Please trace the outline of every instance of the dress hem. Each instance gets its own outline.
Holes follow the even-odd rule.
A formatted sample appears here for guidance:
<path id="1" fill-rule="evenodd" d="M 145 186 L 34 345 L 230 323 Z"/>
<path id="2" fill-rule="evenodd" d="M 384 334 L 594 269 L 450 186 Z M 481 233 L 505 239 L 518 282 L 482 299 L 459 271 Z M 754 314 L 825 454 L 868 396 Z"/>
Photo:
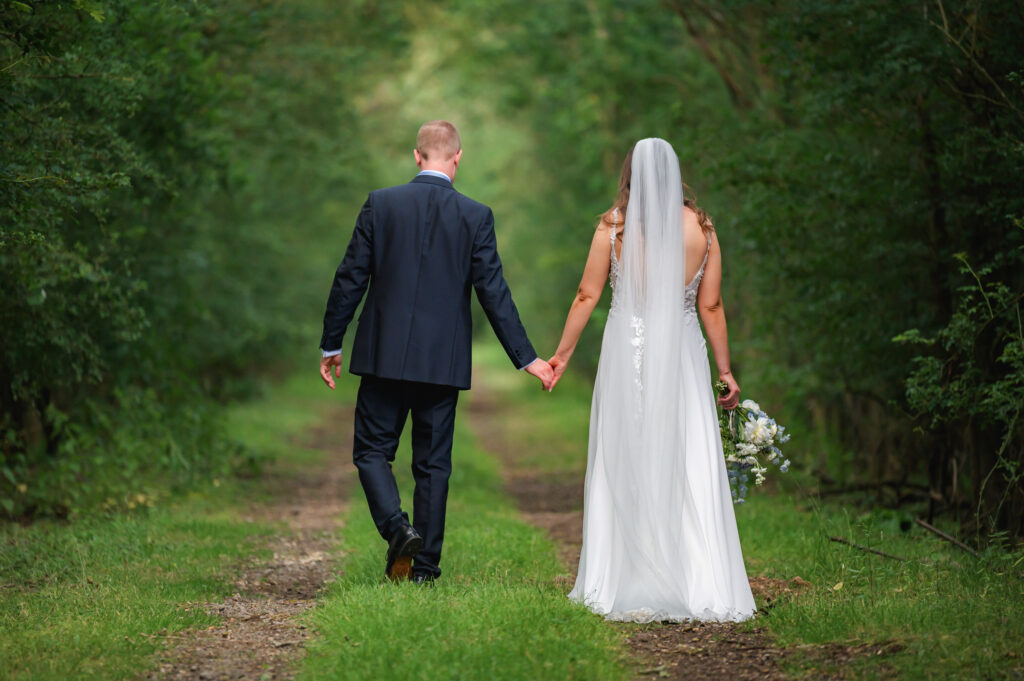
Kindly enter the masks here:
<path id="1" fill-rule="evenodd" d="M 741 622 L 752 618 L 756 613 L 756 608 L 749 610 L 734 608 L 728 608 L 718 611 L 708 608 L 696 613 L 679 614 L 663 609 L 638 608 L 629 610 L 608 612 L 593 604 L 585 602 L 570 596 L 570 600 L 583 605 L 596 614 L 603 616 L 606 620 L 621 622 L 637 623 L 666 622 L 674 623 L 691 622 Z"/>

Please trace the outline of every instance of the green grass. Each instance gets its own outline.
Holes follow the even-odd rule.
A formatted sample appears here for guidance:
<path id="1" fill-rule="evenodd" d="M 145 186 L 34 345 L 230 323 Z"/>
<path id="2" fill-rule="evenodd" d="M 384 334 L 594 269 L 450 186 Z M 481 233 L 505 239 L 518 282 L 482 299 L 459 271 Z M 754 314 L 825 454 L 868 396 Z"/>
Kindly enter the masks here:
<path id="1" fill-rule="evenodd" d="M 0 528 L 0 676 L 6 679 L 134 679 L 151 666 L 160 641 L 146 636 L 166 628 L 168 632 L 211 624 L 217 620 L 197 610 L 186 611 L 179 605 L 192 601 L 219 600 L 231 594 L 234 569 L 249 556 L 268 556 L 262 545 L 279 527 L 242 521 L 238 511 L 266 492 L 262 481 L 214 480 L 191 492 L 161 499 L 130 514 L 97 515 L 80 518 L 71 523 L 39 522 L 29 526 L 5 525 Z M 314 391 L 313 374 L 287 382 L 273 390 L 265 399 L 231 410 L 230 433 L 260 453 L 284 457 L 271 467 L 272 474 L 284 475 L 315 460 L 321 453 L 290 444 L 290 436 L 322 419 L 327 401 Z"/>
<path id="2" fill-rule="evenodd" d="M 333 584 L 322 605 L 308 616 L 320 637 L 310 645 L 299 679 L 533 679 L 631 679 L 630 665 L 624 656 L 621 635 L 583 608 L 568 602 L 563 569 L 552 543 L 540 531 L 524 523 L 503 492 L 496 461 L 469 434 L 463 410 L 457 425 L 441 578 L 432 589 L 409 584 L 393 585 L 383 581 L 385 545 L 375 530 L 360 491 L 354 489 L 342 546 L 348 556 L 342 577 Z M 400 448 L 395 467 L 404 501 L 411 500 L 410 449 L 406 440 Z M 534 379 L 507 368 L 504 377 L 515 385 L 533 387 Z"/>
<path id="3" fill-rule="evenodd" d="M 845 678 L 870 679 L 891 674 L 900 679 L 1020 679 L 1024 673 L 1024 587 L 1022 554 L 994 551 L 978 560 L 916 527 L 903 531 L 908 516 L 897 510 L 859 510 L 835 504 L 819 504 L 803 492 L 810 482 L 797 471 L 779 477 L 776 491 L 753 490 L 747 503 L 736 510 L 748 574 L 790 580 L 798 576 L 811 583 L 805 591 L 779 601 L 746 626 L 766 628 L 781 646 L 796 647 L 834 642 L 851 645 L 896 641 L 906 647 L 892 656 L 860 658 L 844 669 Z M 532 386 L 509 380 L 502 368 L 500 351 L 488 346 L 477 354 L 483 380 L 508 413 L 506 437 L 516 438 L 515 445 L 531 452 L 523 461 L 547 471 L 571 473 L 584 470 L 591 385 L 569 374 L 550 397 L 535 395 Z M 815 677 L 820 658 L 811 651 L 789 662 L 793 675 Z M 882 558 L 828 540 L 833 535 L 908 559 L 903 562 Z M 794 461 L 815 460 L 796 438 L 786 451 Z M 786 423 L 784 411 L 776 415 Z"/>
<path id="4" fill-rule="evenodd" d="M 907 531 L 900 530 L 900 513 L 884 510 L 859 512 L 828 505 L 801 512 L 795 510 L 799 502 L 791 495 L 759 497 L 740 511 L 742 546 L 754 573 L 787 579 L 797 574 L 812 583 L 811 590 L 772 609 L 761 621 L 783 645 L 819 644 L 833 641 L 852 644 L 896 641 L 906 647 L 901 653 L 883 660 L 867 658 L 855 662 L 856 678 L 876 678 L 880 663 L 892 668 L 901 679 L 973 679 L 1020 678 L 1024 666 L 1020 647 L 1024 637 L 1024 580 L 1013 573 L 1014 554 L 995 551 L 978 560 L 913 527 Z M 828 536 L 837 536 L 908 559 L 902 562 L 873 555 L 829 541 Z"/>
<path id="5" fill-rule="evenodd" d="M 383 583 L 384 544 L 376 534 L 357 486 L 342 530 L 343 570 L 318 607 L 304 616 L 317 632 L 300 671 L 300 679 L 626 679 L 635 671 L 622 640 L 634 627 L 612 625 L 566 600 L 567 585 L 554 547 L 544 534 L 523 522 L 502 490 L 497 461 L 468 433 L 466 406 L 474 400 L 498 401 L 516 466 L 556 475 L 582 475 L 585 465 L 590 383 L 569 375 L 552 396 L 540 392 L 531 378 L 511 370 L 500 350 L 490 345 L 477 349 L 477 392 L 464 394 L 457 432 L 442 578 L 433 589 Z M 976 560 L 918 529 L 902 531 L 900 511 L 862 511 L 813 502 L 800 492 L 803 482 L 797 470 L 772 493 L 757 489 L 737 512 L 748 572 L 789 581 L 797 575 L 811 584 L 803 591 L 781 598 L 745 627 L 764 627 L 780 645 L 797 651 L 786 663 L 794 677 L 814 678 L 828 667 L 814 647 L 832 642 L 850 645 L 898 642 L 904 649 L 890 656 L 862 656 L 842 668 L 846 679 L 1020 679 L 1024 628 L 1020 554 L 992 552 Z M 141 635 L 206 626 L 216 619 L 181 607 L 182 603 L 222 599 L 231 593 L 234 568 L 245 558 L 263 554 L 263 541 L 282 528 L 243 522 L 239 510 L 268 491 L 264 480 L 223 480 L 126 515 L 92 516 L 67 524 L 50 522 L 0 528 L 0 668 L 9 679 L 135 679 L 153 666 L 160 640 Z M 263 398 L 232 410 L 228 427 L 243 443 L 276 460 L 269 472 L 284 477 L 315 465 L 325 453 L 311 444 L 335 405 L 353 400 L 357 379 L 343 376 L 337 393 L 328 394 L 310 370 L 276 387 Z M 827 541 L 831 534 L 908 558 L 895 562 Z M 405 499 L 412 498 L 407 441 L 396 466 Z M 794 440 L 788 454 L 797 462 L 809 457 Z"/>

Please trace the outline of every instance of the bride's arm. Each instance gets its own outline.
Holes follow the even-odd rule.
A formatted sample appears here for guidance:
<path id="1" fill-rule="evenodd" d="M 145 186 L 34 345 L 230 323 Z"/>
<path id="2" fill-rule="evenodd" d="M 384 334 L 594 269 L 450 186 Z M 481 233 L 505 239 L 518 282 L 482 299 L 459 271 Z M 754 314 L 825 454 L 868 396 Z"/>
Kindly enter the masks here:
<path id="1" fill-rule="evenodd" d="M 557 383 L 564 371 L 576 347 L 583 330 L 599 300 L 609 274 L 610 265 L 611 233 L 609 224 L 602 219 L 595 231 L 583 275 L 576 295 L 571 305 L 557 351 L 549 362 L 555 373 L 555 381 L 552 387 Z"/>
<path id="2" fill-rule="evenodd" d="M 699 286 L 697 298 L 697 305 L 706 335 L 713 352 L 720 379 L 729 386 L 729 393 L 719 398 L 719 402 L 726 409 L 735 408 L 738 403 L 739 386 L 731 372 L 726 318 L 721 293 L 722 266 L 720 250 L 717 235 L 712 231 L 710 251 L 704 274 Z"/>

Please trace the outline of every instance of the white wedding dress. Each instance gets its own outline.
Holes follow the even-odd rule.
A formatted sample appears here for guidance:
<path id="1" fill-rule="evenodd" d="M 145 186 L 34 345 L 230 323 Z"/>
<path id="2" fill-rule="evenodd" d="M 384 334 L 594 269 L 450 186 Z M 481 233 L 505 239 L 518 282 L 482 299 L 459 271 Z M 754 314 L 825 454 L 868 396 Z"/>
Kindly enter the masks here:
<path id="1" fill-rule="evenodd" d="M 694 303 L 708 256 L 690 283 L 684 283 L 685 255 L 682 234 L 682 192 L 677 157 L 665 140 L 650 139 L 639 141 L 634 149 L 630 200 L 626 211 L 621 258 L 616 258 L 613 227 L 610 281 L 613 291 L 593 395 L 584 501 L 583 543 L 576 582 L 568 597 L 615 621 L 740 621 L 753 616 L 755 606 L 745 571 L 723 455 L 709 363 Z"/>

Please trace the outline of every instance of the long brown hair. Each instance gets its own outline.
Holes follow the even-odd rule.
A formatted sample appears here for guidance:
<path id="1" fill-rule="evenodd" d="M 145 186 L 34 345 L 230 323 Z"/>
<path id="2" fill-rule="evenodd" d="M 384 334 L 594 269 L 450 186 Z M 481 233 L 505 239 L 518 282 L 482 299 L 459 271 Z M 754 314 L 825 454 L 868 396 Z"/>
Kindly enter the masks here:
<path id="1" fill-rule="evenodd" d="M 629 202 L 632 158 L 635 147 L 635 144 L 626 155 L 623 165 L 616 197 L 613 204 L 601 217 L 602 221 L 608 224 L 620 225 L 624 222 L 626 209 Z M 704 210 L 698 207 L 694 199 L 689 197 L 695 195 L 686 183 L 682 182 L 684 198 L 684 205 L 696 213 L 700 227 L 705 234 L 709 234 L 714 228 L 710 218 Z M 613 218 L 614 212 L 617 208 L 619 212 L 618 221 Z"/>

